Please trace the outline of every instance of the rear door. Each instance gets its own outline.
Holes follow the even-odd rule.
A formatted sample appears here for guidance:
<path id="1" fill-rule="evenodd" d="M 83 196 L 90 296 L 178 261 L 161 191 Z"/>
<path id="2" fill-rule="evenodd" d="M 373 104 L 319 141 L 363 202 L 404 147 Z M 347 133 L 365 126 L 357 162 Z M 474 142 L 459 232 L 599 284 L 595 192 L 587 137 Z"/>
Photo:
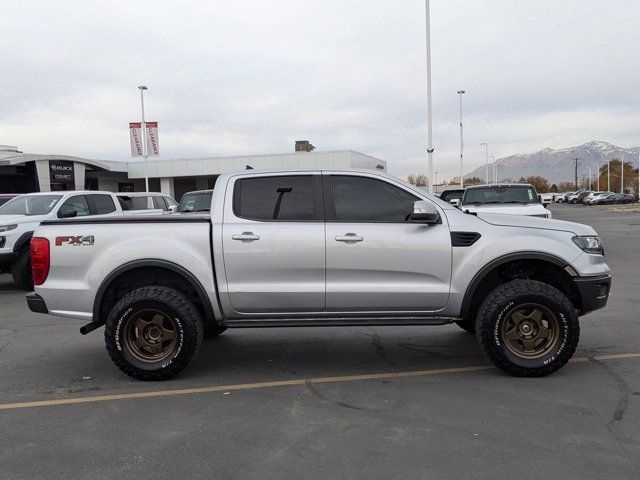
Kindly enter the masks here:
<path id="1" fill-rule="evenodd" d="M 326 229 L 326 301 L 327 311 L 338 312 L 358 311 L 383 314 L 393 312 L 431 312 L 444 308 L 449 298 L 452 252 L 450 234 L 446 219 L 441 211 L 442 223 L 433 225 L 408 222 L 414 201 L 421 199 L 399 185 L 376 177 L 324 174 Z"/>
<path id="2" fill-rule="evenodd" d="M 320 175 L 305 174 L 245 176 L 230 180 L 225 197 L 224 218 L 222 229 L 222 243 L 226 281 L 228 306 L 232 316 L 290 314 L 316 312 L 323 312 L 325 308 L 325 233 L 322 210 L 321 181 Z"/>

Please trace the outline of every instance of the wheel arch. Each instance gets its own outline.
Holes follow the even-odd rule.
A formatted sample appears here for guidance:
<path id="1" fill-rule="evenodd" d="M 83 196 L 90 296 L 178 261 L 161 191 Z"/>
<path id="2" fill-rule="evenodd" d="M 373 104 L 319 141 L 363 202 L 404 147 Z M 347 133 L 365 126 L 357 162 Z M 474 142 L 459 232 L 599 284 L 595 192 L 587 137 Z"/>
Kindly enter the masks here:
<path id="1" fill-rule="evenodd" d="M 96 291 L 93 307 L 93 320 L 104 324 L 107 313 L 105 309 L 109 299 L 115 295 L 117 286 L 138 287 L 153 285 L 162 285 L 175 288 L 181 291 L 191 298 L 202 315 L 205 323 L 217 323 L 214 311 L 206 291 L 198 279 L 184 267 L 169 261 L 157 259 L 142 259 L 129 262 L 120 266 L 107 275 Z M 152 283 L 145 281 L 150 275 L 154 275 Z M 138 281 L 142 278 L 146 279 L 142 282 Z"/>
<path id="2" fill-rule="evenodd" d="M 31 232 L 26 232 L 21 235 L 16 241 L 14 245 L 13 250 L 15 252 L 20 252 L 24 247 L 24 246 L 29 244 L 32 237 L 33 237 L 34 231 L 29 231 Z"/>
<path id="3" fill-rule="evenodd" d="M 530 278 L 525 276 L 502 277 L 504 281 L 496 281 L 495 277 L 507 268 L 518 265 L 528 265 L 540 272 L 552 275 L 557 274 L 556 278 L 542 277 L 533 276 L 532 278 L 557 288 L 567 296 L 576 309 L 580 309 L 581 301 L 579 293 L 570 275 L 565 269 L 570 263 L 555 255 L 543 252 L 527 251 L 508 254 L 489 262 L 476 273 L 466 290 L 461 307 L 460 317 L 465 318 L 470 314 L 474 315 L 481 300 L 493 288 L 512 279 L 521 278 Z"/>

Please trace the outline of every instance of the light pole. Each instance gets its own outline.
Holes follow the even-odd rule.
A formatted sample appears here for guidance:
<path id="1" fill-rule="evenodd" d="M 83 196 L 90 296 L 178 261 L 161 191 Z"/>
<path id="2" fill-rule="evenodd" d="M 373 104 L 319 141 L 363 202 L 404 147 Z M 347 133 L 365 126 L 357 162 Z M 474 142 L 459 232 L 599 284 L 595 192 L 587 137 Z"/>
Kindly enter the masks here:
<path id="1" fill-rule="evenodd" d="M 438 178 L 438 171 L 435 171 L 435 190 L 437 194 Z"/>
<path id="2" fill-rule="evenodd" d="M 593 167 L 596 168 L 597 176 L 597 191 L 600 191 L 600 187 L 599 183 L 600 177 L 600 173 L 599 164 L 593 164 Z"/>
<path id="3" fill-rule="evenodd" d="M 485 146 L 485 183 L 487 184 L 489 183 L 488 174 L 488 143 L 484 142 L 484 143 L 479 144 Z"/>
<path id="4" fill-rule="evenodd" d="M 620 193 L 624 193 L 624 162 L 622 154 L 621 156 L 621 188 Z"/>
<path id="5" fill-rule="evenodd" d="M 492 171 L 493 183 L 497 183 L 496 173 L 495 156 L 491 156 L 492 164 Z"/>
<path id="6" fill-rule="evenodd" d="M 144 162 L 145 189 L 147 193 L 149 190 L 148 172 L 147 165 L 147 159 L 148 155 L 146 143 L 146 127 L 144 109 L 144 91 L 149 89 L 145 86 L 141 85 L 137 87 L 140 89 L 141 99 L 142 126 L 142 146 Z"/>
<path id="7" fill-rule="evenodd" d="M 432 142 L 432 107 L 431 84 L 431 53 L 430 30 L 430 4 L 429 0 L 425 0 L 426 38 L 426 51 L 427 73 L 427 124 L 428 136 L 427 141 L 428 163 L 428 187 L 429 193 L 433 194 L 433 154 L 434 148 Z"/>
<path id="8" fill-rule="evenodd" d="M 463 169 L 463 110 L 462 95 L 466 93 L 465 90 L 458 90 L 457 92 L 459 96 L 459 108 L 460 120 L 459 124 L 460 130 L 460 188 L 464 188 L 463 183 L 463 174 L 464 176 Z"/>
<path id="9" fill-rule="evenodd" d="M 611 191 L 610 188 L 610 160 L 607 160 L 607 191 Z"/>

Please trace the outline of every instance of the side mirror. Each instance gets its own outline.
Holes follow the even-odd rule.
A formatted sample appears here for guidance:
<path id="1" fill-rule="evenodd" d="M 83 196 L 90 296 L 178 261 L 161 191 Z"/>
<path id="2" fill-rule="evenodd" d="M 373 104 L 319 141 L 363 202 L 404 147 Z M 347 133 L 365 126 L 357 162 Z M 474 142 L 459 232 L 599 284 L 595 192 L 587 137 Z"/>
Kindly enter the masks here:
<path id="1" fill-rule="evenodd" d="M 449 203 L 454 206 L 456 207 L 460 207 L 461 203 L 461 199 L 451 199 Z"/>
<path id="2" fill-rule="evenodd" d="M 433 203 L 426 201 L 415 201 L 412 214 L 410 216 L 410 220 L 416 222 L 430 224 L 438 223 L 440 217 L 437 209 Z"/>
<path id="3" fill-rule="evenodd" d="M 176 205 L 172 205 L 168 207 L 169 214 L 170 213 L 176 213 L 178 208 L 178 206 Z"/>
<path id="4" fill-rule="evenodd" d="M 58 218 L 72 218 L 76 217 L 78 212 L 74 209 L 62 209 L 57 213 Z"/>

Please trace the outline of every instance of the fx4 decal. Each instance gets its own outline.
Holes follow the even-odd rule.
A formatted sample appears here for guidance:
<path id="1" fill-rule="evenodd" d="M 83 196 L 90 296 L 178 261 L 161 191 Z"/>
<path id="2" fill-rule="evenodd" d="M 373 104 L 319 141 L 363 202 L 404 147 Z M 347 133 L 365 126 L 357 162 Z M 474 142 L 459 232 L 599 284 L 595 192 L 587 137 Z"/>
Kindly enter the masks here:
<path id="1" fill-rule="evenodd" d="M 79 235 L 81 236 L 59 236 L 55 238 L 55 245 L 58 246 L 66 245 L 81 246 L 93 246 L 95 242 L 95 239 L 93 235 L 85 236 Z"/>

